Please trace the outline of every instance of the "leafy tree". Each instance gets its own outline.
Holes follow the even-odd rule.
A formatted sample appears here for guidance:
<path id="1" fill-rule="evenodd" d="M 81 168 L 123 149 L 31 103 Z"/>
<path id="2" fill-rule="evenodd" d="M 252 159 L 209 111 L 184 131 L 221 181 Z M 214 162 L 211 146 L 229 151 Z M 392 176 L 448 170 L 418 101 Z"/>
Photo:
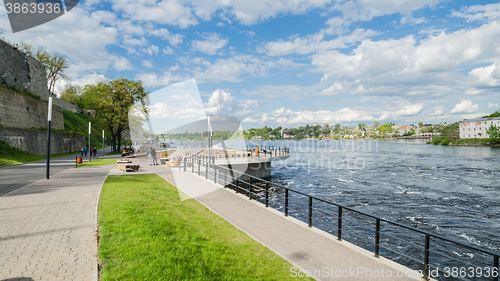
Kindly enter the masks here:
<path id="1" fill-rule="evenodd" d="M 147 108 L 148 102 L 147 95 L 140 81 L 134 81 L 122 78 L 114 80 L 101 82 L 94 86 L 90 86 L 86 88 L 86 95 L 96 112 L 97 117 L 103 120 L 104 124 L 112 136 L 112 143 L 113 151 L 117 151 L 116 145 L 121 146 L 122 132 L 129 128 L 129 123 L 128 114 L 131 107 L 137 102 L 141 102 L 146 111 L 145 114 L 148 115 Z"/>
<path id="2" fill-rule="evenodd" d="M 421 122 L 419 122 L 418 125 L 420 128 L 424 127 L 424 124 Z"/>
<path id="3" fill-rule="evenodd" d="M 376 128 L 380 126 L 380 122 L 378 121 L 374 121 L 374 125 Z"/>
<path id="4" fill-rule="evenodd" d="M 500 117 L 500 110 L 497 110 L 497 111 L 489 115 L 485 116 L 483 116 L 483 118 L 498 117 Z"/>
<path id="5" fill-rule="evenodd" d="M 494 125 L 491 125 L 487 132 L 489 136 L 489 140 L 491 144 L 500 144 L 500 128 Z"/>
<path id="6" fill-rule="evenodd" d="M 60 79 L 68 79 L 68 76 L 64 75 L 64 71 L 69 68 L 69 64 L 64 56 L 56 54 L 52 55 L 39 46 L 36 50 L 31 44 L 21 41 L 18 45 L 20 50 L 31 56 L 35 58 L 45 66 L 46 78 L 47 78 L 48 86 L 49 91 L 53 94 L 56 82 Z"/>

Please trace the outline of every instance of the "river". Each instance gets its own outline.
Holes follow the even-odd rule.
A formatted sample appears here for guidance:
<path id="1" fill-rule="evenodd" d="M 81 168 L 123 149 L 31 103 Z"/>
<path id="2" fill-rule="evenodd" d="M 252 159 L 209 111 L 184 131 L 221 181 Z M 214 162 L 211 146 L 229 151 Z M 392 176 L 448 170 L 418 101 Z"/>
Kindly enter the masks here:
<path id="1" fill-rule="evenodd" d="M 500 149 L 495 147 L 476 147 L 429 145 L 421 140 L 398 140 L 388 141 L 367 140 L 287 141 L 283 145 L 290 147 L 290 159 L 272 163 L 272 180 L 286 187 L 377 216 L 496 252 L 500 252 Z M 343 225 L 346 235 L 342 238 L 373 251 L 374 221 L 351 214 L 343 214 L 351 217 L 352 224 L 347 222 Z M 430 253 L 435 266 L 459 266 L 457 262 L 444 262 L 438 253 L 450 251 L 453 258 L 463 259 L 475 265 L 492 264 L 491 258 L 472 251 L 444 243 L 435 243 L 434 253 Z M 408 247 L 401 243 L 390 244 L 394 239 L 382 236 L 383 246 L 396 251 L 382 250 L 381 254 L 412 267 L 419 268 L 419 264 L 397 254 L 404 253 L 419 260 L 423 260 L 422 250 L 418 247 Z M 336 210 L 320 204 L 315 206 L 326 212 L 314 211 L 313 225 L 336 235 Z M 398 228 L 382 225 L 382 232 L 421 246 L 425 243 L 423 236 Z M 306 222 L 307 198 L 291 195 L 290 214 Z M 265 146 L 281 146 L 281 141 L 253 141 L 246 144 Z M 280 202 L 275 202 L 275 208 L 284 209 Z M 279 201 L 281 197 L 277 196 L 275 200 Z"/>

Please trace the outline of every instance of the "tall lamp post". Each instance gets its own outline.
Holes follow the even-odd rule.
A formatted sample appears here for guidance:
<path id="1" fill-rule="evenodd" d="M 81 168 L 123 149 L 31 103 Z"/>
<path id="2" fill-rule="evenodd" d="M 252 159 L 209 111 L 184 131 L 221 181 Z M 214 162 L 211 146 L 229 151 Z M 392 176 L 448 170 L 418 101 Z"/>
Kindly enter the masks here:
<path id="1" fill-rule="evenodd" d="M 102 155 L 104 158 L 104 137 L 105 139 L 104 133 L 104 129 L 102 132 L 102 143 L 103 141 L 102 148 Z"/>
<path id="2" fill-rule="evenodd" d="M 49 179 L 50 167 L 50 134 L 51 128 L 52 108 L 52 97 L 49 97 L 48 114 L 48 120 L 47 147 L 47 155 L 46 174 L 46 179 Z"/>
<path id="3" fill-rule="evenodd" d="M 91 154 L 92 156 L 91 149 L 91 122 L 89 122 L 89 134 L 88 132 L 89 136 L 89 150 L 88 148 L 89 154 L 89 163 L 91 160 Z"/>

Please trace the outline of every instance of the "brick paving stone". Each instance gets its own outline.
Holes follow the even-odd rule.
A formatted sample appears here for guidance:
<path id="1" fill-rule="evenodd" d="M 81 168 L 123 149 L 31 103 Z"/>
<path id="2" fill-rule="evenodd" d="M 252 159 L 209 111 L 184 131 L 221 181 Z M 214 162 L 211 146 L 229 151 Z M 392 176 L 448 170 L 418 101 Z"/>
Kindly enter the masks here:
<path id="1" fill-rule="evenodd" d="M 0 255 L 0 279 L 18 278 L 20 280 L 61 280 L 96 280 L 97 274 L 97 239 L 96 235 L 97 219 L 95 211 L 98 201 L 100 189 L 110 170 L 110 166 L 100 166 L 67 170 L 52 176 L 49 180 L 42 180 L 32 183 L 0 197 Z"/>

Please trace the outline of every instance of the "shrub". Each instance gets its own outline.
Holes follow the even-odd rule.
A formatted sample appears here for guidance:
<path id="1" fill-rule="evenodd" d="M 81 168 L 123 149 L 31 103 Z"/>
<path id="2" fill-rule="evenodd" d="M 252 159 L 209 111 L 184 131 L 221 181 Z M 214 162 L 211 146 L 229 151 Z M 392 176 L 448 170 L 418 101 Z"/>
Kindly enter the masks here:
<path id="1" fill-rule="evenodd" d="M 447 145 L 452 141 L 450 140 L 446 137 L 444 138 L 440 141 L 441 146 L 442 145 Z"/>
<path id="2" fill-rule="evenodd" d="M 432 141 L 432 144 L 437 145 L 441 143 L 441 139 L 436 137 L 436 139 L 435 137 Z"/>

